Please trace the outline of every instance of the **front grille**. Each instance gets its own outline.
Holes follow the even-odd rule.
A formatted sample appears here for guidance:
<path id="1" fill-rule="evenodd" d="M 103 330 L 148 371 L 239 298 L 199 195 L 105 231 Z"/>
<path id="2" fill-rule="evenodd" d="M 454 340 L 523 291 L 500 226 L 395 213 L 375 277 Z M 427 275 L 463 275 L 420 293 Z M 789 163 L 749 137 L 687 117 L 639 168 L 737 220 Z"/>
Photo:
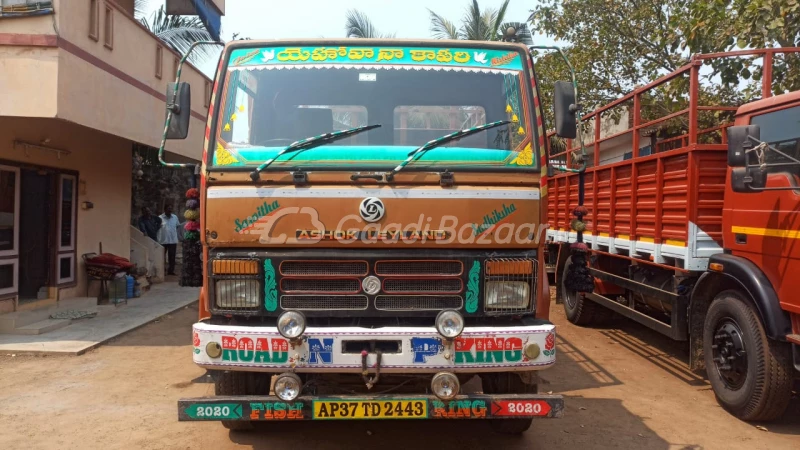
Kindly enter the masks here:
<path id="1" fill-rule="evenodd" d="M 393 295 L 389 296 L 377 296 L 375 300 L 375 309 L 386 311 L 418 311 L 431 310 L 454 309 L 461 309 L 464 300 L 459 296 L 406 295 Z"/>
<path id="2" fill-rule="evenodd" d="M 500 315 L 524 313 L 532 311 L 535 306 L 537 279 L 537 260 L 522 258 L 495 258 L 484 261 L 484 311 L 489 315 Z M 527 304 L 515 302 L 516 296 L 510 294 L 515 292 L 527 286 L 527 297 L 522 297 L 527 300 Z M 491 302 L 492 296 L 498 299 Z"/>
<path id="3" fill-rule="evenodd" d="M 375 274 L 383 276 L 428 276 L 445 275 L 456 276 L 461 274 L 463 270 L 463 265 L 461 261 L 453 260 L 427 260 L 417 261 L 411 260 L 409 261 L 395 260 L 393 261 L 378 261 L 375 265 Z"/>
<path id="4" fill-rule="evenodd" d="M 285 276 L 363 276 L 367 275 L 368 269 L 368 263 L 364 261 L 303 261 L 290 260 L 281 262 L 280 269 L 281 274 Z"/>
<path id="5" fill-rule="evenodd" d="M 281 290 L 284 292 L 317 292 L 340 293 L 359 293 L 361 284 L 358 279 L 343 279 L 307 278 L 285 278 L 281 280 Z"/>
<path id="6" fill-rule="evenodd" d="M 368 300 L 366 296 L 360 295 L 341 296 L 337 295 L 283 295 L 281 298 L 281 309 L 306 310 L 314 311 L 317 310 L 366 310 L 368 306 Z"/>
<path id="7" fill-rule="evenodd" d="M 401 279 L 385 279 L 383 287 L 384 292 L 391 293 L 424 293 L 431 292 L 460 293 L 462 290 L 462 280 L 458 278 L 419 279 Z"/>

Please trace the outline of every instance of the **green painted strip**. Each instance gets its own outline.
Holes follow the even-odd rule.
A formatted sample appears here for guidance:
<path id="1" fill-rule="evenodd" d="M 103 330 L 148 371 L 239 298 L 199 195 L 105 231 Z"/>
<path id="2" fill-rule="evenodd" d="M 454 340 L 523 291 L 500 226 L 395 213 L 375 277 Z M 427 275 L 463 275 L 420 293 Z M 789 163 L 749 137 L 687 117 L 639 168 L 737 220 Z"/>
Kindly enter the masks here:
<path id="1" fill-rule="evenodd" d="M 474 313 L 477 311 L 478 303 L 480 275 L 480 263 L 476 260 L 470 270 L 467 288 L 468 288 L 466 296 L 466 303 L 465 308 L 468 313 Z"/>
<path id="2" fill-rule="evenodd" d="M 271 259 L 266 259 L 264 263 L 265 281 L 264 285 L 265 295 L 265 306 L 268 311 L 273 312 L 277 309 L 277 294 L 276 275 Z"/>
<path id="3" fill-rule="evenodd" d="M 207 404 L 200 403 L 196 404 L 192 404 L 186 408 L 185 412 L 190 418 L 197 419 L 220 420 L 233 420 L 242 418 L 242 408 L 241 404 L 227 404 L 211 403 Z"/>

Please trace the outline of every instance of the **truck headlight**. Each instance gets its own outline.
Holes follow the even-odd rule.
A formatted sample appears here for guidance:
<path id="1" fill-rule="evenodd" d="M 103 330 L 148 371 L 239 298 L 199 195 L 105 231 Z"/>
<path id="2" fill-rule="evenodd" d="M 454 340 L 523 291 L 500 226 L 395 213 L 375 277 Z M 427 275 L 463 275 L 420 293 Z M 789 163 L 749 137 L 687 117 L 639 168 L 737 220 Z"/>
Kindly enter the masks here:
<path id="1" fill-rule="evenodd" d="M 503 309 L 523 309 L 528 307 L 530 300 L 530 287 L 527 282 L 519 281 L 495 281 L 486 283 L 485 305 L 486 309 L 492 309 L 496 310 Z"/>
<path id="2" fill-rule="evenodd" d="M 251 280 L 217 280 L 215 283 L 215 299 L 217 307 L 229 309 L 242 308 L 253 308 L 258 307 L 260 299 L 259 295 L 260 285 L 258 280 L 249 279 Z"/>

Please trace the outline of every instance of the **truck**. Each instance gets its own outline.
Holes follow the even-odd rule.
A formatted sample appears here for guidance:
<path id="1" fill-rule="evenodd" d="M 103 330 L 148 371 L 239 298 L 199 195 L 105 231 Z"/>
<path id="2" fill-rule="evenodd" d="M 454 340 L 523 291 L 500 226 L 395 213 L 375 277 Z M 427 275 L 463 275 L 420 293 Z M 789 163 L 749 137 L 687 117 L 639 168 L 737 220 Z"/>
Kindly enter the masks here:
<path id="1" fill-rule="evenodd" d="M 589 270 L 595 282 L 591 292 L 578 292 L 565 282 L 572 260 L 572 248 L 578 239 L 572 218 L 579 205 L 579 174 L 553 172 L 548 180 L 548 266 L 556 280 L 558 299 L 571 323 L 583 326 L 600 323 L 614 312 L 678 341 L 688 341 L 690 369 L 705 372 L 719 404 L 742 420 L 765 421 L 781 417 L 791 398 L 793 381 L 800 371 L 800 300 L 797 296 L 800 267 L 798 178 L 800 173 L 800 91 L 772 96 L 772 64 L 779 58 L 795 57 L 799 49 L 760 49 L 693 56 L 690 63 L 583 117 L 583 125 L 594 141 L 585 147 L 583 199 L 585 229 L 580 230 L 589 254 Z M 742 105 L 702 104 L 700 66 L 718 58 L 743 58 L 760 63 L 762 99 Z M 645 103 L 652 105 L 656 90 L 676 81 L 689 86 L 687 102 L 666 113 L 645 115 Z M 580 157 L 566 158 L 580 147 L 569 142 L 549 155 L 552 166 L 575 166 Z M 607 125 L 613 110 L 621 107 L 628 119 L 619 130 Z M 665 135 L 666 124 L 679 118 L 685 123 Z"/>
<path id="2" fill-rule="evenodd" d="M 543 112 L 531 55 L 527 46 L 513 42 L 320 39 L 267 41 L 241 40 L 225 44 L 210 95 L 203 155 L 199 168 L 200 233 L 204 270 L 197 323 L 193 327 L 193 361 L 213 376 L 216 396 L 178 400 L 179 421 L 218 421 L 231 430 L 250 430 L 259 421 L 393 419 L 485 419 L 497 432 L 519 434 L 530 428 L 533 418 L 559 418 L 563 412 L 562 396 L 538 393 L 538 373 L 555 365 L 556 327 L 549 320 L 550 297 L 544 274 L 543 240 Z M 191 87 L 177 79 L 168 86 L 165 139 L 186 138 L 191 112 Z M 561 135 L 575 135 L 575 92 L 562 83 L 557 106 Z M 469 390 L 465 385 L 478 376 L 480 388 Z"/>

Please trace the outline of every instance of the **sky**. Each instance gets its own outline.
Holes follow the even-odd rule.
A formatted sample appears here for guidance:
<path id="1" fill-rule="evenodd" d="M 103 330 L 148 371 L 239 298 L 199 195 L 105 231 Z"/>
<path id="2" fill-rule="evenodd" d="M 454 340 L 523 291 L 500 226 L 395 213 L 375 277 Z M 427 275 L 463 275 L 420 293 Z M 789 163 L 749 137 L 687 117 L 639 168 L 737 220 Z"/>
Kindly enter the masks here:
<path id="1" fill-rule="evenodd" d="M 262 39 L 338 37 L 345 37 L 345 14 L 350 8 L 366 13 L 380 33 L 395 33 L 397 38 L 431 38 L 429 8 L 458 25 L 465 12 L 470 0 L 254 0 L 226 0 L 226 15 L 222 17 L 223 40 L 230 40 L 235 32 L 240 38 Z M 506 21 L 526 21 L 536 0 L 511 0 L 506 15 Z M 481 8 L 498 8 L 503 0 L 479 0 Z M 534 42 L 552 45 L 552 40 L 534 32 Z M 209 61 L 200 68 L 210 74 L 216 67 L 216 61 Z M 150 11 L 160 8 L 164 0 L 149 0 Z"/>

